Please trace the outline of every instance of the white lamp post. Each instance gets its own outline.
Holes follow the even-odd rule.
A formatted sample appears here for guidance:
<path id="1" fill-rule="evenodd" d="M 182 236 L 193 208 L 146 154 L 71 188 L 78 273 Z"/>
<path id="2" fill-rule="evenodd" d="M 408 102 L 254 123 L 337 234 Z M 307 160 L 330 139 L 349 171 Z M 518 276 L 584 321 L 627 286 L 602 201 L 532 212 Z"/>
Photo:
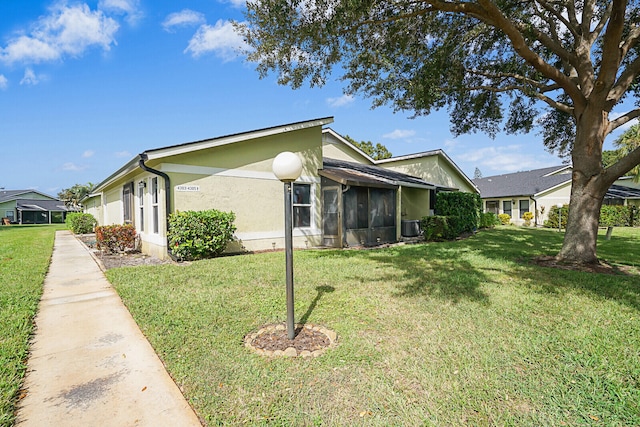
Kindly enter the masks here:
<path id="1" fill-rule="evenodd" d="M 272 165 L 272 169 L 276 177 L 284 183 L 285 215 L 285 243 L 286 265 L 286 293 L 287 315 L 287 328 L 288 338 L 291 340 L 295 338 L 294 309 L 293 267 L 292 220 L 292 182 L 299 178 L 302 171 L 302 163 L 300 159 L 296 154 L 289 152 L 282 152 L 276 156 Z"/>

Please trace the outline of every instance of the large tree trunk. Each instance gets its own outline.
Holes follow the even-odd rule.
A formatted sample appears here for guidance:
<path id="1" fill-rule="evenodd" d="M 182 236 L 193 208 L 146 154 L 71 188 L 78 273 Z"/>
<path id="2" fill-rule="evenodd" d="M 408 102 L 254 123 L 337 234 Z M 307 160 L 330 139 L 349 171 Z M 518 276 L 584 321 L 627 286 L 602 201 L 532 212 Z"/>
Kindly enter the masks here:
<path id="1" fill-rule="evenodd" d="M 558 261 L 582 264 L 597 263 L 597 239 L 599 216 L 604 196 L 612 182 L 610 177 L 605 174 L 602 165 L 602 148 L 608 123 L 606 114 L 600 109 L 594 109 L 586 108 L 577 120 L 577 127 L 576 138 L 572 152 L 573 169 L 571 195 L 567 227 L 562 248 L 557 257 Z"/>

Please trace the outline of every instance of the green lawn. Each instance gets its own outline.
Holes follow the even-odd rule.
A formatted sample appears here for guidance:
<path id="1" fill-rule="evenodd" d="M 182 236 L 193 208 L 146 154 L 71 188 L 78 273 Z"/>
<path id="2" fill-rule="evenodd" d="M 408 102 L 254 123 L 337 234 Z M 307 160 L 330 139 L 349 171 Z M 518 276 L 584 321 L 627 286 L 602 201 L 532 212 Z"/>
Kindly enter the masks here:
<path id="1" fill-rule="evenodd" d="M 64 225 L 42 226 L 12 226 L 0 226 L 0 426 L 7 427 L 13 425 L 15 404 L 25 370 L 30 335 L 33 330 L 33 320 L 42 291 L 42 286 L 52 252 L 55 230 L 64 228 Z"/>
<path id="2" fill-rule="evenodd" d="M 592 425 L 621 426 L 640 425 L 640 276 L 602 275 L 538 267 L 529 261 L 536 255 L 553 255 L 559 250 L 562 235 L 556 231 L 501 227 L 458 242 L 409 245 L 377 250 L 295 251 L 296 320 L 323 325 L 337 332 L 339 345 L 316 359 L 268 359 L 255 355 L 243 346 L 243 336 L 265 324 L 285 320 L 284 253 L 269 253 L 205 260 L 182 266 L 169 265 L 108 270 L 107 275 L 196 411 L 209 425 L 346 426 L 538 425 Z M 640 230 L 615 229 L 612 240 L 599 242 L 599 255 L 610 263 L 640 266 Z"/>

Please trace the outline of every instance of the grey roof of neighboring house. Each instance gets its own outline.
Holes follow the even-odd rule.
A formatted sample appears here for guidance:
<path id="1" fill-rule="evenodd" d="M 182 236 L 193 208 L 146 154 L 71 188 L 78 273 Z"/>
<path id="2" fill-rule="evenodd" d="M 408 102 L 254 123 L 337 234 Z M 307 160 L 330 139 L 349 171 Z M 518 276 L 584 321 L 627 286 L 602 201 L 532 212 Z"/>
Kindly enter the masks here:
<path id="1" fill-rule="evenodd" d="M 519 196 L 531 196 L 565 183 L 571 183 L 571 173 L 553 174 L 553 173 L 569 167 L 566 165 L 557 166 L 533 170 L 473 179 L 473 183 L 477 186 L 483 199 Z"/>
<path id="2" fill-rule="evenodd" d="M 56 198 L 36 190 L 30 189 L 25 190 L 0 190 L 0 203 L 13 200 L 19 199 L 21 195 L 31 193 L 36 193 L 49 198 L 54 199 Z"/>
<path id="3" fill-rule="evenodd" d="M 318 173 L 329 178 L 350 185 L 390 187 L 396 187 L 400 185 L 434 189 L 444 189 L 444 187 L 428 182 L 420 178 L 375 166 L 346 161 L 327 158 L 323 158 L 323 169 Z"/>
<path id="4" fill-rule="evenodd" d="M 20 199 L 17 201 L 16 208 L 17 210 L 26 211 L 41 211 L 45 212 L 50 211 L 71 211 L 65 206 L 64 202 L 57 200 L 44 200 L 24 199 Z"/>

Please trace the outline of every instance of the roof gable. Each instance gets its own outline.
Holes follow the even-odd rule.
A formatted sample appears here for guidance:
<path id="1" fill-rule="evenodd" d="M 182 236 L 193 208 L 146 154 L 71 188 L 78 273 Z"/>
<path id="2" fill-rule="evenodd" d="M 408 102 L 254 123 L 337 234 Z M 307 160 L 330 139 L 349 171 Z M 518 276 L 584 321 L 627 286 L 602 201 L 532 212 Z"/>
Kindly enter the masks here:
<path id="1" fill-rule="evenodd" d="M 139 168 L 139 163 L 142 157 L 146 161 L 168 157 L 226 145 L 279 134 L 317 127 L 333 122 L 333 117 L 326 117 L 307 121 L 298 122 L 267 128 L 244 132 L 198 141 L 191 142 L 146 150 L 142 153 L 136 156 L 127 163 L 96 186 L 93 193 L 87 197 L 94 197 L 107 186 Z"/>

